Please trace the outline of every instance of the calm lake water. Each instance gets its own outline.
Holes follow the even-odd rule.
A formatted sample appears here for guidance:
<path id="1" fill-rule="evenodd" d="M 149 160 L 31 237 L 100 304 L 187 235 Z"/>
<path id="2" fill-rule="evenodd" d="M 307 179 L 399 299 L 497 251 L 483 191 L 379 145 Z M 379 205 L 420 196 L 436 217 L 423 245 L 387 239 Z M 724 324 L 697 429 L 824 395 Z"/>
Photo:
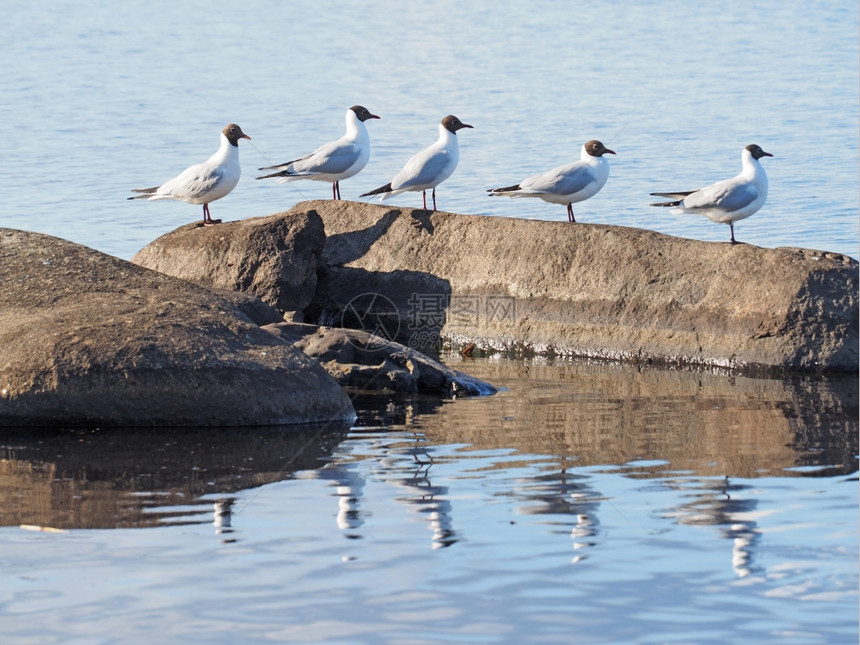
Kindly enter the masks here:
<path id="1" fill-rule="evenodd" d="M 447 359 L 456 366 L 505 388 L 497 396 L 451 401 L 366 396 L 355 400 L 360 416 L 355 426 L 241 430 L 29 432 L 0 430 L 0 537 L 5 555 L 0 587 L 0 630 L 9 642 L 336 642 L 340 643 L 541 642 L 854 643 L 857 639 L 857 395 L 855 379 L 772 380 L 572 362 Z M 23 530 L 20 525 L 51 526 L 68 532 L 51 533 Z"/>
<path id="2" fill-rule="evenodd" d="M 4 643 L 265 642 L 857 643 L 858 632 L 857 378 L 755 379 L 720 372 L 666 371 L 584 362 L 444 357 L 447 363 L 505 389 L 493 397 L 461 400 L 358 398 L 355 426 L 216 430 L 0 431 L 0 638 Z M 538 201 L 490 199 L 483 192 L 577 158 L 583 141 L 597 137 L 619 153 L 604 191 L 576 207 L 577 221 L 640 227 L 689 238 L 726 242 L 728 227 L 647 207 L 650 191 L 692 188 L 738 173 L 742 146 L 755 142 L 776 156 L 765 160 L 771 191 L 762 211 L 735 227 L 738 240 L 765 247 L 798 246 L 858 255 L 858 8 L 856 2 L 723 2 L 683 7 L 665 0 L 635 3 L 534 2 L 503 9 L 496 3 L 315 3 L 17 2 L 4 3 L 6 65 L 0 91 L 7 126 L 0 226 L 47 232 L 127 259 L 158 236 L 201 216 L 200 207 L 179 203 L 125 201 L 131 188 L 155 185 L 214 152 L 222 126 L 236 121 L 254 140 L 240 143 L 244 175 L 234 193 L 212 205 L 214 218 L 239 219 L 286 210 L 301 200 L 329 197 L 329 185 L 311 182 L 283 185 L 254 181 L 256 167 L 297 157 L 342 134 L 345 108 L 359 102 L 383 117 L 371 123 L 372 161 L 341 188 L 347 199 L 387 182 L 411 154 L 435 140 L 437 121 L 450 112 L 476 127 L 460 134 L 461 166 L 436 192 L 441 209 L 462 213 L 561 220 L 565 209 Z M 418 207 L 421 196 L 406 193 L 390 203 Z"/>

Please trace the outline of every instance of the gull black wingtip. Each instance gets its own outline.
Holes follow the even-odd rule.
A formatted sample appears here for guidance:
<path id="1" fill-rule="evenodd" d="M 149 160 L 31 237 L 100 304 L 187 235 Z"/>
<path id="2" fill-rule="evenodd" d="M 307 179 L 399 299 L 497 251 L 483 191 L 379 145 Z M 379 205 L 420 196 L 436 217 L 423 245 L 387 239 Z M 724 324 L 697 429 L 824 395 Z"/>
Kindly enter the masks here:
<path id="1" fill-rule="evenodd" d="M 493 189 L 487 189 L 487 192 L 491 195 L 497 195 L 515 191 L 522 189 L 520 184 L 517 184 L 506 187 L 502 187 Z"/>
<path id="2" fill-rule="evenodd" d="M 276 177 L 283 177 L 291 175 L 288 171 L 281 171 L 279 172 L 265 175 L 256 177 L 254 178 L 257 180 Z M 262 170 L 264 169 L 259 169 Z"/>
<path id="3" fill-rule="evenodd" d="M 389 192 L 392 192 L 392 187 L 391 182 L 385 185 L 371 191 L 364 193 L 358 196 L 361 197 L 372 196 Z"/>

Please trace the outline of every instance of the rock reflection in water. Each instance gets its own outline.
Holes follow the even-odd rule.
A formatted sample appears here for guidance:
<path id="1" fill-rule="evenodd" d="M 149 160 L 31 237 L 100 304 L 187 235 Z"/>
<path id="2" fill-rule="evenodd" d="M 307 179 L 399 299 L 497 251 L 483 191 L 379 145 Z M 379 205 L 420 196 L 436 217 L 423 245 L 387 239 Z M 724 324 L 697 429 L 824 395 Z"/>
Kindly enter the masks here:
<path id="1" fill-rule="evenodd" d="M 733 483 L 733 479 L 753 479 L 764 475 L 785 476 L 850 474 L 857 470 L 857 380 L 853 377 L 753 378 L 714 372 L 673 371 L 568 361 L 519 362 L 463 361 L 448 357 L 455 367 L 507 389 L 490 398 L 461 400 L 449 406 L 412 399 L 400 406 L 376 406 L 360 401 L 364 422 L 414 429 L 425 441 L 413 451 L 427 466 L 400 480 L 416 493 L 401 500 L 415 504 L 424 500 L 419 482 L 430 492 L 429 479 L 434 450 L 442 446 L 464 445 L 463 454 L 499 451 L 527 456 L 528 469 L 518 469 L 507 494 L 517 500 L 519 514 L 546 517 L 546 523 L 565 526 L 573 542 L 574 562 L 584 559 L 587 548 L 599 544 L 600 514 L 609 501 L 593 488 L 585 467 L 615 465 L 620 476 L 665 481 L 661 485 L 687 493 L 690 501 L 663 512 L 663 517 L 686 525 L 715 526 L 732 545 L 731 566 L 739 578 L 757 573 L 754 554 L 762 535 L 757 522 L 757 502 L 746 484 Z M 448 532 L 456 536 L 449 503 L 445 506 Z M 509 459 L 499 459 L 497 468 L 513 470 L 516 464 Z M 381 460 L 382 467 L 405 470 L 401 463 Z M 800 474 L 798 467 L 815 469 Z"/>
<path id="2" fill-rule="evenodd" d="M 855 472 L 858 443 L 857 377 L 755 378 L 712 372 L 639 368 L 634 366 L 576 361 L 470 361 L 449 357 L 450 365 L 508 390 L 489 398 L 460 401 L 456 406 L 442 406 L 431 422 L 421 424 L 432 443 L 467 442 L 478 449 L 511 448 L 534 455 L 551 455 L 581 465 L 625 464 L 638 460 L 664 460 L 668 470 L 688 469 L 699 475 L 757 478 L 765 473 L 784 475 L 787 468 L 818 467 L 822 476 Z"/>
<path id="3" fill-rule="evenodd" d="M 35 525 L 62 528 L 114 528 L 147 527 L 165 524 L 213 522 L 219 533 L 231 530 L 233 499 L 226 494 L 289 478 L 297 471 L 317 467 L 346 435 L 348 427 L 328 424 L 322 425 L 252 428 L 239 428 L 67 430 L 0 429 L 0 525 Z M 209 495 L 218 495 L 213 516 L 211 499 L 202 499 Z"/>

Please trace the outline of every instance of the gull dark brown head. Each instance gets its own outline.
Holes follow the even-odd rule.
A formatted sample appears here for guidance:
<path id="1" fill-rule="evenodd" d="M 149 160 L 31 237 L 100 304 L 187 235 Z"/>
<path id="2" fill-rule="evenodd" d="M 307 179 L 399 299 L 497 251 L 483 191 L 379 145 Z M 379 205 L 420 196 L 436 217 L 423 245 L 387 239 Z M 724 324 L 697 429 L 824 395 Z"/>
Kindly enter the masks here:
<path id="1" fill-rule="evenodd" d="M 364 122 L 370 119 L 380 119 L 381 117 L 371 113 L 368 109 L 364 107 L 359 105 L 355 105 L 350 108 L 356 115 L 358 119 L 362 122 Z"/>
<path id="2" fill-rule="evenodd" d="M 753 158 L 757 160 L 763 157 L 773 157 L 772 153 L 765 152 L 759 145 L 755 144 L 750 144 L 745 147 L 746 150 L 750 152 Z"/>
<path id="3" fill-rule="evenodd" d="M 238 146 L 238 140 L 242 138 L 250 140 L 251 138 L 243 132 L 239 125 L 233 124 L 228 124 L 222 131 L 223 134 L 233 146 Z"/>
<path id="4" fill-rule="evenodd" d="M 460 121 L 460 119 L 453 115 L 448 115 L 442 119 L 441 124 L 448 130 L 453 133 L 456 133 L 459 129 L 466 128 L 473 128 L 473 125 L 466 124 Z"/>
<path id="5" fill-rule="evenodd" d="M 595 157 L 599 157 L 605 154 L 617 154 L 613 150 L 606 148 L 603 143 L 597 140 L 591 140 L 585 143 L 586 152 L 591 156 Z"/>

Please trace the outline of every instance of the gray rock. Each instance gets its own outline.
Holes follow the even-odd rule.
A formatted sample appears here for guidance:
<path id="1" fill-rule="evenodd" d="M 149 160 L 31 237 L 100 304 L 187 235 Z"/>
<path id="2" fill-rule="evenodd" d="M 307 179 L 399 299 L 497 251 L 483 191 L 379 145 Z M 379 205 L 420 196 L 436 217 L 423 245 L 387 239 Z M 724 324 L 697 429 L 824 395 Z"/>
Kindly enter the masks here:
<path id="1" fill-rule="evenodd" d="M 462 395 L 469 396 L 493 394 L 497 391 L 492 385 L 453 369 L 415 350 L 361 330 L 321 327 L 308 324 L 280 323 L 264 326 L 266 330 L 295 345 L 317 361 L 344 387 L 359 391 L 388 390 L 396 392 L 441 394 L 447 396 Z"/>
<path id="2" fill-rule="evenodd" d="M 316 273 L 325 238 L 322 222 L 318 215 L 311 211 L 285 213 L 204 227 L 198 223 L 186 225 L 162 236 L 139 251 L 131 260 L 136 264 L 210 288 L 220 288 L 249 293 L 282 312 L 299 312 L 305 308 L 314 294 L 317 278 Z"/>
<path id="3" fill-rule="evenodd" d="M 473 342 L 480 346 L 623 360 L 720 366 L 753 371 L 858 371 L 858 261 L 833 253 L 793 248 L 766 249 L 744 244 L 698 242 L 635 228 L 462 215 L 395 208 L 355 202 L 315 201 L 298 204 L 292 212 L 317 212 L 323 219 L 327 237 L 316 295 L 306 311 L 308 321 L 338 326 L 350 312 L 354 326 L 366 328 L 369 321 L 384 326 L 392 337 L 409 346 L 421 346 L 435 337 L 457 344 Z"/>
<path id="4" fill-rule="evenodd" d="M 169 426 L 262 425 L 353 419 L 355 410 L 341 388 L 314 360 L 256 325 L 244 310 L 264 320 L 273 313 L 260 304 L 249 308 L 248 296 L 225 296 L 57 238 L 0 228 L 0 260 L 5 276 L 0 285 L 0 424 L 43 425 L 77 424 Z"/>

